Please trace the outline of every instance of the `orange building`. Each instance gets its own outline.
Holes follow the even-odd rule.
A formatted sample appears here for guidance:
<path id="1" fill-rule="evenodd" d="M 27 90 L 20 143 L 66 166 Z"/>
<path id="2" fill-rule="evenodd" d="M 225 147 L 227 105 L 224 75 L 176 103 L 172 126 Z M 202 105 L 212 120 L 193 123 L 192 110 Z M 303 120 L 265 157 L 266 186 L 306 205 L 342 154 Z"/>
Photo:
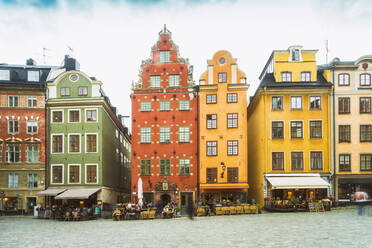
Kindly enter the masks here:
<path id="1" fill-rule="evenodd" d="M 248 190 L 247 145 L 247 97 L 246 93 L 249 86 L 246 82 L 245 74 L 238 68 L 236 59 L 234 59 L 228 51 L 219 51 L 214 54 L 212 59 L 208 61 L 208 69 L 200 78 L 199 108 L 200 132 L 199 146 L 200 156 L 200 191 L 203 202 L 219 202 L 224 200 L 246 202 Z"/>

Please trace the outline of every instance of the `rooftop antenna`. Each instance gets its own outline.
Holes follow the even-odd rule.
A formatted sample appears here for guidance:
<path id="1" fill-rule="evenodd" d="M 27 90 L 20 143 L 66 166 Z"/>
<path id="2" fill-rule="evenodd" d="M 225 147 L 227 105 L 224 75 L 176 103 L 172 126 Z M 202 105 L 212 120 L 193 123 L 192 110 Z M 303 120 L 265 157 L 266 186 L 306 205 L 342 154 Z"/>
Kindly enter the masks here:
<path id="1" fill-rule="evenodd" d="M 73 54 L 74 50 L 71 46 L 67 45 L 68 50 L 68 54 L 69 53 L 72 58 L 73 56 Z"/>
<path id="2" fill-rule="evenodd" d="M 46 60 L 47 54 L 46 56 L 46 51 L 51 51 L 47 48 L 43 47 L 43 62 L 45 66 L 46 62 Z"/>
<path id="3" fill-rule="evenodd" d="M 329 53 L 328 45 L 328 41 L 327 39 L 325 44 L 326 52 L 326 64 L 328 64 L 328 51 Z"/>

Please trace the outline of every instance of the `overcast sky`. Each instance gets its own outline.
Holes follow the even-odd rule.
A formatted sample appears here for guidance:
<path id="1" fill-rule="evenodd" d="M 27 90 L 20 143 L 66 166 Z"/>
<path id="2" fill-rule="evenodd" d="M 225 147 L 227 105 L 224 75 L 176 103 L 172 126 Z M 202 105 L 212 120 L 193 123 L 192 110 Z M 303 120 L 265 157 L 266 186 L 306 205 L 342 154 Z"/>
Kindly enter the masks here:
<path id="1" fill-rule="evenodd" d="M 189 59 L 194 68 L 194 79 L 197 84 L 200 76 L 206 69 L 206 61 L 211 58 L 216 51 L 224 49 L 229 50 L 238 61 L 239 68 L 245 72 L 250 85 L 249 94 L 253 94 L 258 84 L 258 77 L 272 51 L 276 49 L 286 49 L 291 45 L 301 45 L 306 49 L 319 49 L 317 59 L 319 64 L 326 63 L 325 48 L 325 40 L 329 43 L 329 60 L 337 56 L 342 60 L 355 60 L 363 55 L 372 54 L 372 0 L 348 0 L 340 1 L 324 0 L 286 1 L 272 0 L 268 1 L 210 0 L 201 1 L 171 0 L 136 1 L 132 0 L 40 0 L 0 0 L 0 63 L 24 64 L 27 58 L 33 57 L 39 64 L 43 64 L 43 48 L 47 48 L 46 55 L 46 64 L 61 65 L 64 54 L 68 53 L 68 45 L 74 49 L 73 55 L 80 63 L 82 71 L 102 81 L 104 90 L 122 115 L 130 115 L 130 82 L 138 80 L 138 72 L 142 60 L 149 58 L 152 45 L 158 40 L 158 33 L 165 23 L 172 34 L 173 41 L 179 46 L 181 56 Z"/>

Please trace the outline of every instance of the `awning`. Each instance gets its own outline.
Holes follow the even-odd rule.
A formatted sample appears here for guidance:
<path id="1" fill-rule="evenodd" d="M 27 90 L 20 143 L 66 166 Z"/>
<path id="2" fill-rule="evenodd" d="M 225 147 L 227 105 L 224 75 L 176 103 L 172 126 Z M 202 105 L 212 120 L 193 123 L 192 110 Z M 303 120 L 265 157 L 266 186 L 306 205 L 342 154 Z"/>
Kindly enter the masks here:
<path id="1" fill-rule="evenodd" d="M 330 184 L 323 179 L 321 178 L 319 174 L 313 174 L 305 175 L 307 174 L 295 175 L 290 175 L 286 174 L 288 175 L 282 175 L 278 176 L 278 175 L 273 176 L 267 175 L 266 178 L 270 183 L 272 185 L 272 189 L 291 189 L 322 188 L 329 188 Z"/>
<path id="2" fill-rule="evenodd" d="M 90 196 L 100 190 L 100 188 L 84 188 L 80 189 L 69 189 L 61 194 L 55 197 L 55 199 L 88 199 L 89 197 Z"/>
<path id="3" fill-rule="evenodd" d="M 200 189 L 248 189 L 249 187 L 248 183 L 222 183 L 206 184 L 202 184 L 204 183 L 200 184 Z"/>
<path id="4" fill-rule="evenodd" d="M 46 196 L 55 196 L 67 190 L 65 189 L 49 188 L 43 191 L 38 192 L 37 195 Z"/>

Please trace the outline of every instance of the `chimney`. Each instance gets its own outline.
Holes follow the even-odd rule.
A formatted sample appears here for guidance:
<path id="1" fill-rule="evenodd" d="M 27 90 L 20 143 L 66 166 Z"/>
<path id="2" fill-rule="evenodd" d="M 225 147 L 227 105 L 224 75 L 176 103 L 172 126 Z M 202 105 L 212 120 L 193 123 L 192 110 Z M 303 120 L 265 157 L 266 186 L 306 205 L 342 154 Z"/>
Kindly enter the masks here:
<path id="1" fill-rule="evenodd" d="M 32 66 L 37 65 L 35 60 L 31 58 L 30 58 L 26 60 L 26 65 Z"/>
<path id="2" fill-rule="evenodd" d="M 77 61 L 77 60 L 73 58 L 68 55 L 65 55 L 64 62 L 64 66 L 66 69 L 66 71 L 76 70 L 80 70 L 80 65 Z"/>

